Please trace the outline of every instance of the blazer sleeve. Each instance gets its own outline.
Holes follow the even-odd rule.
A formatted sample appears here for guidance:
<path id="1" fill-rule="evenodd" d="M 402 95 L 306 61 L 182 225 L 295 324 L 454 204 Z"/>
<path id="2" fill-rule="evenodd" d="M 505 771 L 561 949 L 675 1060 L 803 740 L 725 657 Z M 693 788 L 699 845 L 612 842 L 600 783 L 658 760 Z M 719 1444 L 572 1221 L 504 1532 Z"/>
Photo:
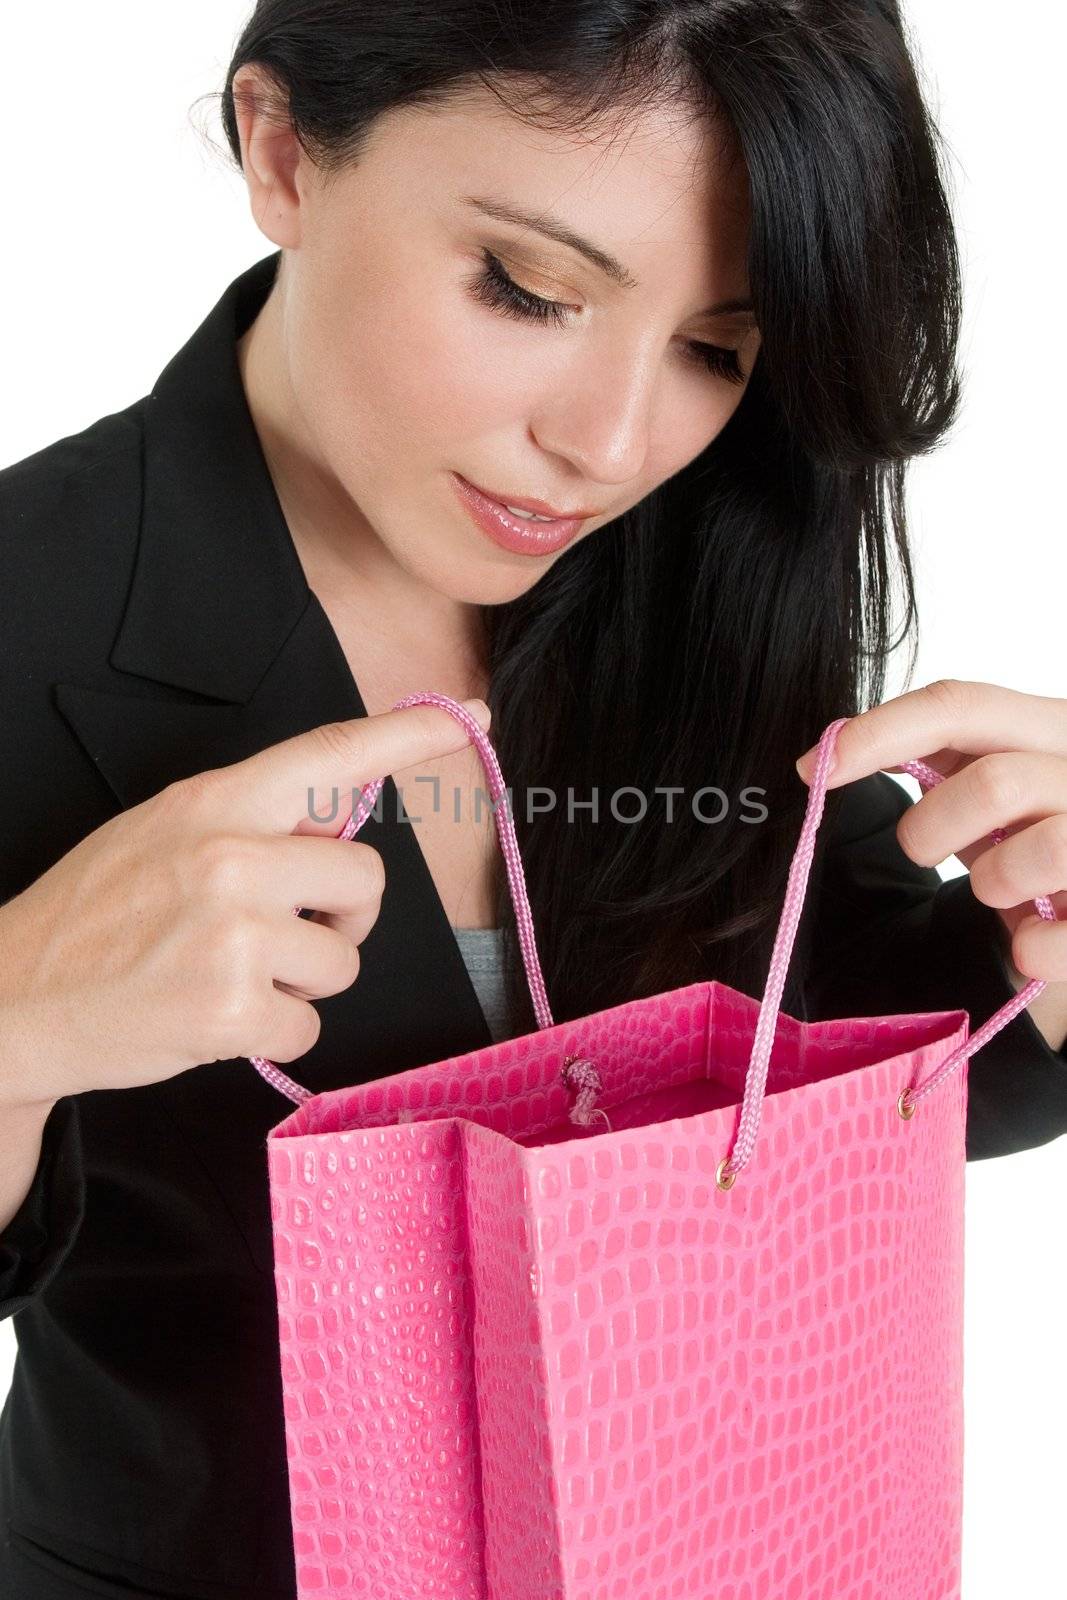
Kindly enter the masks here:
<path id="1" fill-rule="evenodd" d="M 0 1320 L 14 1315 L 49 1286 L 65 1260 L 80 1230 L 85 1211 L 85 1184 L 78 1101 L 74 1096 L 59 1099 L 53 1106 L 42 1131 L 41 1149 L 34 1178 L 19 1210 L 0 1233 Z"/>
<path id="2" fill-rule="evenodd" d="M 822 857 L 811 915 L 804 996 L 807 1020 L 959 1009 L 967 1010 L 972 1033 L 1016 994 L 1001 945 L 998 912 L 975 898 L 967 874 L 943 881 L 935 868 L 914 864 L 896 838 L 896 823 L 914 801 L 889 774 L 877 773 L 827 794 L 841 796 Z M 968 1059 L 967 1161 L 1011 1154 L 1049 1142 L 1067 1131 L 1067 1052 L 1053 1049 L 1025 1009 Z"/>

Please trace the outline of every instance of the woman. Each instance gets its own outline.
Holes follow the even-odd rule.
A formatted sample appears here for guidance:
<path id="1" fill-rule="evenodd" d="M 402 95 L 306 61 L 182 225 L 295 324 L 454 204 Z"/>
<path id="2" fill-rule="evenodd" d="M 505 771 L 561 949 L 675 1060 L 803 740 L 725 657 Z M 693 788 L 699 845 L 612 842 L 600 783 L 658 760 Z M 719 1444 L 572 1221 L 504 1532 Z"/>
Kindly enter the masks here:
<path id="1" fill-rule="evenodd" d="M 834 716 L 858 714 L 844 733 L 785 1010 L 809 1017 L 964 1007 L 982 1021 L 1032 975 L 1053 980 L 971 1063 L 966 1153 L 973 1159 L 1024 1149 L 1067 1131 L 1062 931 L 1031 916 L 1067 813 L 1066 704 L 992 685 L 935 684 L 881 705 L 896 564 L 915 621 L 903 504 L 905 462 L 941 439 L 957 408 L 958 263 L 932 132 L 891 0 L 666 0 L 625 5 L 316 5 L 258 4 L 237 46 L 221 101 L 226 131 L 272 254 L 238 276 L 145 398 L 0 474 L 8 557 L 3 636 L 8 712 L 0 934 L 7 1181 L 0 1310 L 16 1316 L 21 1351 L 0 1437 L 1 1592 L 14 1598 L 292 1596 L 294 1587 L 264 1143 L 287 1108 L 245 1059 L 299 1060 L 299 1079 L 319 1090 L 433 1061 L 533 1028 L 491 816 L 469 804 L 484 775 L 450 718 L 388 709 L 417 687 L 486 700 L 515 815 L 549 994 L 558 1020 L 710 976 L 759 994 L 806 798 L 797 759 Z M 401 780 L 355 842 L 339 841 L 329 792 L 389 772 Z M 922 754 L 949 777 L 914 807 L 884 771 Z M 504 1009 L 478 961 L 500 929 Z M 942 884 L 933 864 L 955 851 L 974 874 Z"/>

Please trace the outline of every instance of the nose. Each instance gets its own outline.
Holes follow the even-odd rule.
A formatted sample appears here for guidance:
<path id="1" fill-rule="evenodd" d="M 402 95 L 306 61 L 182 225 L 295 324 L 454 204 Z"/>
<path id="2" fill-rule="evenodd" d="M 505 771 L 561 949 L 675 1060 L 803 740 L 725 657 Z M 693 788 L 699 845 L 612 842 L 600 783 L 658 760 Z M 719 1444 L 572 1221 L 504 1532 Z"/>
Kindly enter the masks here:
<path id="1" fill-rule="evenodd" d="M 645 352 L 615 348 L 593 359 L 588 356 L 562 380 L 557 378 L 530 426 L 539 449 L 568 461 L 589 486 L 577 494 L 582 503 L 597 503 L 594 485 L 621 486 L 639 479 L 648 461 L 654 414 L 656 365 Z"/>

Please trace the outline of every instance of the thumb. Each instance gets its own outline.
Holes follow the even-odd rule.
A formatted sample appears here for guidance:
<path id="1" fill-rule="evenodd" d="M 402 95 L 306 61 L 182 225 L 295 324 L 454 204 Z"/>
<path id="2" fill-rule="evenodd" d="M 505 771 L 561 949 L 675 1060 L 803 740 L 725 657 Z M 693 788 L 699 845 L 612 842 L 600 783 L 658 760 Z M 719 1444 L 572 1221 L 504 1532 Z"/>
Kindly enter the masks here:
<path id="1" fill-rule="evenodd" d="M 451 710 L 437 705 L 415 705 L 377 715 L 324 724 L 273 746 L 239 762 L 215 770 L 219 803 L 230 826 L 254 832 L 291 832 L 302 820 L 310 829 L 338 834 L 351 809 L 352 791 L 362 789 L 375 780 L 418 763 L 455 752 L 470 743 L 475 732 L 487 730 L 491 716 L 483 701 L 450 702 Z M 311 812 L 323 815 L 336 807 L 344 816 L 326 824 L 309 821 Z"/>

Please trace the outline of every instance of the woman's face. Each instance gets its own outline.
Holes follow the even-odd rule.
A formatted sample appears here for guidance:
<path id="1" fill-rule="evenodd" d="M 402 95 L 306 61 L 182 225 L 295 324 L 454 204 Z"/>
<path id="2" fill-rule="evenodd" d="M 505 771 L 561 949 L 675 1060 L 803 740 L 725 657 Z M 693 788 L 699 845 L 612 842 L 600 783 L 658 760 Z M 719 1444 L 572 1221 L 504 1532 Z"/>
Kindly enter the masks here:
<path id="1" fill-rule="evenodd" d="M 758 347 L 759 334 L 746 304 L 747 190 L 743 166 L 726 155 L 718 130 L 675 107 L 628 114 L 614 130 L 563 137 L 515 120 L 484 88 L 457 105 L 389 113 L 377 122 L 362 160 L 327 183 L 291 138 L 242 112 L 242 139 L 254 213 L 263 232 L 286 252 L 264 323 L 275 330 L 256 370 L 269 378 L 272 428 L 284 434 L 289 488 L 310 516 L 329 517 L 332 539 L 362 539 L 365 556 L 388 560 L 443 597 L 481 604 L 502 603 L 529 589 L 575 539 L 613 537 L 608 525 L 696 457 L 723 428 L 741 399 Z M 465 506 L 464 481 L 513 503 L 534 498 L 557 510 L 587 513 L 566 543 L 528 552 L 504 547 Z M 573 243 L 504 216 L 534 213 Z M 519 522 L 532 540 L 550 524 Z"/>

